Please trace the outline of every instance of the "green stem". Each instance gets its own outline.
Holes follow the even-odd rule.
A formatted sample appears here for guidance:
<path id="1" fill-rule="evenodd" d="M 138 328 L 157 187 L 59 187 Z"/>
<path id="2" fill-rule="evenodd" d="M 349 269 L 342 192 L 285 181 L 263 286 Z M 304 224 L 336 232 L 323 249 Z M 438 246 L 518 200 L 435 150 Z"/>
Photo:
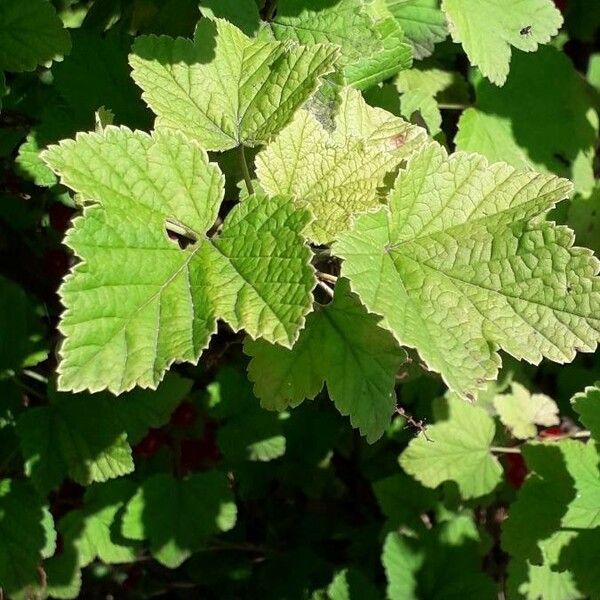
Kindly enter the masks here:
<path id="1" fill-rule="evenodd" d="M 239 150 L 239 154 L 240 164 L 242 171 L 247 190 L 250 195 L 254 195 L 254 190 L 248 166 L 246 159 L 245 152 L 243 144 L 240 144 L 238 148 Z"/>
<path id="2" fill-rule="evenodd" d="M 522 453 L 519 447 L 497 447 L 493 446 L 491 447 L 490 448 L 491 452 L 496 453 L 518 454 Z"/>

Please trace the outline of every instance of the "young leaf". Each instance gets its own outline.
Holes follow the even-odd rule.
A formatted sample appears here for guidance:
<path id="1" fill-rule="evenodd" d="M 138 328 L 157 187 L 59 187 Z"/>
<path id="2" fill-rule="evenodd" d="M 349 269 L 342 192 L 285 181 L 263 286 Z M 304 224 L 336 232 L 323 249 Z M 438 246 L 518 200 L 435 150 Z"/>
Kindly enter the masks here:
<path id="1" fill-rule="evenodd" d="M 136 540 L 149 540 L 151 553 L 160 563 L 170 568 L 176 568 L 194 552 L 200 549 L 210 536 L 220 531 L 227 531 L 234 526 L 236 519 L 236 507 L 225 476 L 217 472 L 205 472 L 192 475 L 182 480 L 177 480 L 166 474 L 157 474 L 144 481 L 141 487 L 128 504 L 123 519 L 122 530 L 125 537 Z"/>
<path id="2" fill-rule="evenodd" d="M 590 430 L 592 435 L 596 441 L 600 442 L 600 381 L 594 386 L 586 387 L 584 391 L 575 395 L 571 401 L 574 411 L 578 413 L 581 423 Z"/>
<path id="3" fill-rule="evenodd" d="M 142 36 L 136 39 L 130 60 L 134 80 L 144 91 L 143 98 L 157 115 L 156 128 L 180 130 L 199 142 L 205 149 L 223 151 L 240 145 L 253 146 L 264 143 L 290 121 L 295 111 L 315 90 L 320 77 L 332 71 L 337 55 L 336 47 L 323 45 L 297 46 L 249 38 L 233 25 L 221 19 L 206 19 L 199 22 L 194 41 L 164 36 Z"/>
<path id="4" fill-rule="evenodd" d="M 449 387 L 467 399 L 473 399 L 488 379 L 495 379 L 500 362 L 498 347 L 517 358 L 538 364 L 543 356 L 560 363 L 572 361 L 577 351 L 594 351 L 600 336 L 600 292 L 599 263 L 589 250 L 573 247 L 573 233 L 539 217 L 571 192 L 570 182 L 534 172 L 519 172 L 504 163 L 489 164 L 481 155 L 458 153 L 449 157 L 443 148 L 434 142 L 413 158 L 398 178 L 388 207 L 356 219 L 351 230 L 341 235 L 333 247 L 334 253 L 344 259 L 342 272 L 369 311 L 383 316 L 382 325 L 392 331 L 400 344 L 415 348 L 430 368 L 441 373 Z"/>
<path id="5" fill-rule="evenodd" d="M 56 540 L 52 517 L 47 508 L 43 507 L 39 498 L 31 486 L 26 482 L 5 479 L 0 482 L 0 552 L 0 589 L 11 597 L 24 592 L 27 587 L 36 587 L 39 583 L 38 567 L 42 558 L 53 554 Z M 32 597 L 25 593 L 23 597 Z"/>
<path id="6" fill-rule="evenodd" d="M 492 491 L 501 480 L 502 470 L 499 461 L 490 453 L 495 431 L 493 419 L 481 408 L 467 403 L 451 394 L 447 398 L 438 400 L 439 414 L 443 417 L 427 427 L 426 436 L 422 434 L 412 440 L 400 458 L 400 464 L 405 471 L 427 487 L 436 487 L 447 480 L 456 482 L 462 498 L 471 498 L 484 495 Z"/>
<path id="7" fill-rule="evenodd" d="M 300 404 L 305 398 L 314 398 L 326 382 L 329 395 L 341 413 L 350 416 L 351 423 L 371 442 L 379 438 L 389 424 L 395 405 L 395 375 L 406 356 L 388 332 L 378 327 L 379 318 L 368 313 L 350 290 L 347 280 L 338 280 L 333 301 L 325 306 L 320 306 L 308 317 L 306 325 L 295 345 L 290 349 L 268 344 L 261 340 L 245 342 L 245 350 L 252 358 L 248 370 L 249 377 L 255 384 L 254 390 L 265 408 L 279 410 Z"/>
<path id="8" fill-rule="evenodd" d="M 403 30 L 407 40 L 413 48 L 413 54 L 416 59 L 422 59 L 432 54 L 436 43 L 443 41 L 446 37 L 448 32 L 444 16 L 439 7 L 439 0 L 385 0 L 389 10 Z"/>
<path id="9" fill-rule="evenodd" d="M 26 71 L 32 71 L 39 65 L 59 58 L 70 51 L 71 45 L 69 36 L 51 3 L 46 0 L 0 0 L 0 70 L 19 72 Z"/>
<path id="10" fill-rule="evenodd" d="M 536 51 L 539 44 L 547 44 L 552 37 L 558 33 L 563 21 L 562 15 L 551 0 L 442 0 L 442 8 L 449 22 L 449 29 L 454 42 L 461 43 L 472 65 L 479 67 L 483 75 L 497 85 L 503 85 L 508 75 L 511 56 L 511 46 L 526 52 Z"/>
<path id="11" fill-rule="evenodd" d="M 312 305 L 313 271 L 309 264 L 310 253 L 300 236 L 309 219 L 307 212 L 295 210 L 287 198 L 252 197 L 229 212 L 218 238 L 207 240 L 206 233 L 216 219 L 223 194 L 223 177 L 198 144 L 175 131 L 156 132 L 153 136 L 123 128 L 108 127 L 100 134 L 81 134 L 46 151 L 43 158 L 61 177 L 63 182 L 97 204 L 85 207 L 83 217 L 76 220 L 65 241 L 81 259 L 59 291 L 66 309 L 59 327 L 66 338 L 62 346 L 59 385 L 62 390 L 104 389 L 119 393 L 137 385 L 154 389 L 173 360 L 196 362 L 214 331 L 217 317 L 225 318 L 236 331 L 243 328 L 253 337 L 261 336 L 273 342 L 292 345 Z M 182 232 L 189 245 L 183 248 L 167 237 L 166 230 Z"/>
<path id="12" fill-rule="evenodd" d="M 261 186 L 269 194 L 283 194 L 292 196 L 298 206 L 307 207 L 315 218 L 307 233 L 309 238 L 319 243 L 329 242 L 340 232 L 348 228 L 353 215 L 377 208 L 381 203 L 378 192 L 384 181 L 384 177 L 425 143 L 425 131 L 380 109 L 369 107 L 358 92 L 347 87 L 341 94 L 341 108 L 335 120 L 335 128 L 331 133 L 321 124 L 316 116 L 307 110 L 300 110 L 292 121 L 256 159 L 257 175 Z"/>
<path id="13" fill-rule="evenodd" d="M 523 386 L 514 381 L 510 394 L 497 395 L 494 399 L 494 406 L 502 423 L 511 430 L 513 436 L 519 439 L 533 438 L 537 433 L 536 425 L 547 426 L 557 425 L 560 421 L 558 414 L 559 408 L 552 399 L 543 394 L 532 394 Z"/>

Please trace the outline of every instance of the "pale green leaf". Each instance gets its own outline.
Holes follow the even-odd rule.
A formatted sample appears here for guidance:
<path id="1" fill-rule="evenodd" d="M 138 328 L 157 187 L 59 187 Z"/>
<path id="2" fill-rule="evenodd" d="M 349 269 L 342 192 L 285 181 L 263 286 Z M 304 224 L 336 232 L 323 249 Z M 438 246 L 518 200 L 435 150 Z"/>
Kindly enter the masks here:
<path id="1" fill-rule="evenodd" d="M 546 427 L 559 424 L 560 420 L 558 415 L 559 409 L 555 402 L 549 397 L 543 394 L 532 394 L 521 384 L 514 382 L 510 394 L 497 395 L 494 400 L 494 406 L 502 423 L 511 430 L 513 436 L 519 439 L 525 439 L 535 437 L 537 433 L 537 425 Z"/>
<path id="2" fill-rule="evenodd" d="M 411 45 L 415 59 L 422 59 L 432 54 L 436 43 L 443 41 L 448 33 L 445 18 L 439 6 L 439 0 L 386 0 L 388 8 L 401 27 L 408 41 Z"/>
<path id="3" fill-rule="evenodd" d="M 590 193 L 594 185 L 593 161 L 598 133 L 598 117 L 591 97 L 582 78 L 566 55 L 554 47 L 541 47 L 535 54 L 518 53 L 514 58 L 510 74 L 505 86 L 500 89 L 482 78 L 476 85 L 477 104 L 463 113 L 459 122 L 459 131 L 455 140 L 458 150 L 483 153 L 490 161 L 504 161 L 518 168 L 534 168 L 572 179 L 578 191 Z"/>
<path id="4" fill-rule="evenodd" d="M 315 218 L 307 233 L 311 239 L 320 243 L 329 242 L 349 226 L 354 215 L 376 208 L 382 203 L 377 190 L 383 185 L 385 176 L 425 143 L 425 131 L 385 111 L 368 106 L 357 91 L 347 87 L 343 92 L 340 111 L 335 120 L 335 129 L 329 132 L 309 110 L 300 110 L 289 126 L 284 129 L 270 145 L 256 157 L 257 175 L 262 188 L 268 193 L 290 195 L 298 206 L 307 207 Z"/>
<path id="5" fill-rule="evenodd" d="M 61 389 L 97 391 L 106 387 L 115 394 L 138 386 L 155 388 L 172 361 L 196 362 L 215 330 L 217 317 L 223 318 L 236 330 L 244 328 L 249 335 L 291 346 L 311 308 L 314 277 L 309 263 L 310 253 L 301 235 L 309 219 L 307 212 L 295 210 L 288 198 L 253 197 L 236 206 L 227 216 L 218 237 L 209 240 L 205 235 L 216 219 L 223 193 L 223 178 L 219 170 L 195 142 L 172 130 L 151 135 L 108 126 L 101 134 L 79 134 L 76 139 L 50 148 L 43 156 L 65 184 L 96 203 L 86 207 L 66 237 L 66 242 L 82 260 L 65 280 L 60 292 L 66 308 L 59 328 L 66 338 L 62 346 L 59 383 Z M 192 243 L 184 249 L 166 235 L 166 228 L 182 233 Z"/>
<path id="6" fill-rule="evenodd" d="M 248 370 L 249 378 L 255 383 L 254 390 L 265 408 L 279 410 L 300 404 L 305 398 L 314 398 L 326 382 L 329 395 L 341 413 L 350 416 L 351 423 L 371 442 L 379 438 L 388 426 L 395 407 L 395 375 L 406 356 L 389 333 L 378 327 L 379 318 L 368 313 L 349 289 L 347 280 L 338 280 L 333 301 L 325 306 L 317 305 L 316 310 L 308 317 L 306 325 L 295 345 L 289 350 L 260 340 L 246 342 L 245 350 L 252 358 Z"/>
<path id="7" fill-rule="evenodd" d="M 571 403 L 574 410 L 579 414 L 579 419 L 584 426 L 590 430 L 592 435 L 596 441 L 600 442 L 600 382 L 597 382 L 596 385 L 586 387 L 584 391 L 577 394 L 572 398 Z"/>
<path id="8" fill-rule="evenodd" d="M 51 3 L 46 0 L 0 0 L 0 71 L 4 70 L 17 72 L 32 71 L 39 65 L 59 58 L 70 51 L 71 45 L 69 36 Z"/>
<path id="9" fill-rule="evenodd" d="M 434 142 L 412 159 L 398 177 L 388 208 L 356 218 L 352 230 L 341 235 L 332 250 L 343 259 L 342 272 L 369 311 L 383 316 L 382 325 L 392 331 L 400 344 L 416 348 L 430 369 L 440 372 L 450 388 L 471 400 L 489 379 L 495 379 L 500 364 L 499 347 L 518 359 L 538 364 L 543 357 L 562 363 L 572 361 L 577 351 L 594 352 L 600 335 L 600 294 L 599 263 L 589 250 L 573 247 L 573 233 L 539 217 L 571 192 L 570 182 L 534 172 L 520 172 L 502 162 L 490 165 L 481 155 L 458 153 L 449 157 L 443 148 Z"/>
<path id="10" fill-rule="evenodd" d="M 355 568 L 341 570 L 335 577 L 327 589 L 327 596 L 329 600 L 380 600 L 380 595 L 379 591 L 371 581 Z"/>
<path id="11" fill-rule="evenodd" d="M 320 77 L 332 71 L 337 53 L 336 47 L 321 45 L 301 46 L 251 39 L 225 20 L 200 20 L 194 41 L 153 36 L 142 36 L 136 40 L 130 60 L 134 80 L 144 91 L 143 98 L 157 115 L 156 128 L 182 130 L 208 150 L 225 150 L 240 145 L 254 146 L 264 143 L 289 122 L 297 108 L 307 100 L 316 88 Z"/>
<path id="12" fill-rule="evenodd" d="M 155 475 L 144 481 L 138 491 L 128 504 L 122 521 L 122 530 L 125 537 L 136 540 L 149 540 L 151 552 L 158 561 L 169 568 L 176 568 L 194 552 L 202 548 L 210 536 L 221 531 L 227 531 L 234 526 L 236 519 L 236 507 L 225 475 L 217 472 L 205 472 L 192 475 L 180 481 L 166 474 Z"/>
<path id="13" fill-rule="evenodd" d="M 17 594 L 36 587 L 39 583 L 38 567 L 42 559 L 53 554 L 56 540 L 52 516 L 47 508 L 43 507 L 40 499 L 28 482 L 5 479 L 0 482 L 0 556 L 0 587 L 9 598 Z"/>
<path id="14" fill-rule="evenodd" d="M 497 85 L 504 85 L 509 72 L 511 56 L 511 46 L 526 52 L 535 52 L 540 44 L 546 44 L 557 33 L 563 22 L 562 15 L 551 0 L 442 0 L 442 8 L 448 20 L 450 33 L 455 42 L 461 43 L 472 65 L 478 66 L 484 76 Z"/>
<path id="15" fill-rule="evenodd" d="M 400 463 L 404 470 L 427 487 L 436 487 L 446 481 L 455 481 L 462 497 L 470 498 L 484 495 L 492 491 L 501 480 L 502 469 L 498 460 L 492 455 L 491 448 L 495 432 L 494 420 L 482 409 L 450 394 L 448 398 L 439 400 L 442 418 L 427 427 L 426 433 L 414 438 L 400 457 Z"/>

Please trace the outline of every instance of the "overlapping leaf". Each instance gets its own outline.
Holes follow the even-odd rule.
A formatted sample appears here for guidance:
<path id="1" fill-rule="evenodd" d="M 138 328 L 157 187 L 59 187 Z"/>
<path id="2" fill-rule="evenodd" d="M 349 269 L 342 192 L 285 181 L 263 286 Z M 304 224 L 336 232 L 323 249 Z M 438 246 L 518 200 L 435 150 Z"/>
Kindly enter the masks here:
<path id="1" fill-rule="evenodd" d="M 206 472 L 192 475 L 182 480 L 177 480 L 166 474 L 157 474 L 144 481 L 141 487 L 128 504 L 123 518 L 122 531 L 126 538 L 137 540 L 149 540 L 151 551 L 158 561 L 170 568 L 176 568 L 188 557 L 203 546 L 212 534 L 231 529 L 236 522 L 236 507 L 225 476 L 217 472 Z"/>
<path id="2" fill-rule="evenodd" d="M 354 427 L 358 427 L 370 442 L 379 438 L 388 425 L 395 406 L 395 375 L 406 356 L 388 332 L 378 327 L 378 318 L 368 313 L 349 289 L 347 280 L 337 282 L 333 301 L 325 306 L 319 306 L 307 319 L 306 327 L 293 347 L 288 349 L 259 340 L 246 342 L 245 350 L 252 358 L 249 367 L 249 378 L 256 383 L 254 389 L 264 407 L 277 410 L 300 404 L 306 398 L 314 398 L 326 383 L 329 394 L 341 413 L 349 416 Z"/>
<path id="3" fill-rule="evenodd" d="M 329 242 L 348 227 L 354 215 L 376 208 L 382 203 L 377 190 L 384 184 L 384 177 L 425 143 L 425 131 L 380 109 L 369 107 L 357 91 L 347 88 L 343 91 L 340 111 L 335 120 L 335 129 L 330 133 L 309 110 L 300 110 L 291 122 L 264 151 L 257 156 L 257 176 L 262 187 L 267 193 L 290 195 L 297 206 L 307 207 L 315 218 L 308 231 L 309 237 L 318 242 Z"/>
<path id="4" fill-rule="evenodd" d="M 426 432 L 413 439 L 400 457 L 400 463 L 404 470 L 427 487 L 435 487 L 446 481 L 454 481 L 458 486 L 462 498 L 470 498 L 484 495 L 492 491 L 501 480 L 502 471 L 499 461 L 490 453 L 495 431 L 493 419 L 481 408 L 469 404 L 450 394 L 448 398 L 438 401 L 437 411 L 440 418 L 432 425 L 428 426 Z"/>
<path id="5" fill-rule="evenodd" d="M 51 3 L 47 0 L 0 0 L 0 71 L 4 70 L 17 72 L 32 71 L 39 65 L 61 57 L 69 52 L 71 46 L 69 36 Z"/>
<path id="6" fill-rule="evenodd" d="M 579 414 L 579 418 L 583 425 L 588 428 L 596 441 L 600 443 L 600 381 L 596 385 L 586 387 L 584 391 L 575 395 L 571 401 L 574 410 Z"/>
<path id="7" fill-rule="evenodd" d="M 568 181 L 533 172 L 519 172 L 504 163 L 489 165 L 481 155 L 459 153 L 450 157 L 434 142 L 413 159 L 398 178 L 387 209 L 358 217 L 350 231 L 341 235 L 333 247 L 335 254 L 344 259 L 342 271 L 367 308 L 383 317 L 382 325 L 394 333 L 400 344 L 416 348 L 430 368 L 441 373 L 448 385 L 465 398 L 473 399 L 488 379 L 496 377 L 500 360 L 496 349 L 501 348 L 516 357 L 536 364 L 544 357 L 562 363 L 572 361 L 577 351 L 593 352 L 600 337 L 600 294 L 599 263 L 589 250 L 574 247 L 572 231 L 545 221 L 540 216 L 572 191 Z"/>
<path id="8" fill-rule="evenodd" d="M 539 44 L 545 44 L 557 33 L 563 21 L 561 13 L 551 0 L 442 0 L 442 6 L 449 23 L 449 29 L 454 41 L 461 43 L 471 63 L 479 67 L 484 76 L 497 85 L 503 85 L 509 72 L 512 46 L 527 53 L 537 50 Z"/>
<path id="9" fill-rule="evenodd" d="M 144 91 L 143 97 L 157 115 L 156 128 L 182 130 L 208 150 L 226 150 L 240 145 L 255 146 L 265 142 L 290 121 L 294 113 L 314 91 L 321 76 L 331 72 L 337 56 L 336 47 L 327 45 L 298 46 L 249 38 L 233 25 L 221 19 L 206 19 L 199 22 L 194 41 L 164 36 L 142 36 L 136 40 L 130 61 L 133 68 L 133 78 Z"/>
<path id="10" fill-rule="evenodd" d="M 136 386 L 155 387 L 173 360 L 196 361 L 215 329 L 217 316 L 226 319 L 235 330 L 243 328 L 253 337 L 261 336 L 279 344 L 292 345 L 310 308 L 314 279 L 301 233 L 308 220 L 307 212 L 295 210 L 287 198 L 252 197 L 234 208 L 226 218 L 219 236 L 209 241 L 205 234 L 216 219 L 223 192 L 223 179 L 217 167 L 209 163 L 206 153 L 193 141 L 174 131 L 157 132 L 153 136 L 110 126 L 101 134 L 82 134 L 47 150 L 44 158 L 65 183 L 96 204 L 86 207 L 67 237 L 67 243 L 81 259 L 60 290 L 66 309 L 59 327 L 66 338 L 62 348 L 59 384 L 62 389 L 96 391 L 105 388 L 118 393 Z M 193 243 L 184 249 L 166 236 L 166 226 L 184 234 Z"/>

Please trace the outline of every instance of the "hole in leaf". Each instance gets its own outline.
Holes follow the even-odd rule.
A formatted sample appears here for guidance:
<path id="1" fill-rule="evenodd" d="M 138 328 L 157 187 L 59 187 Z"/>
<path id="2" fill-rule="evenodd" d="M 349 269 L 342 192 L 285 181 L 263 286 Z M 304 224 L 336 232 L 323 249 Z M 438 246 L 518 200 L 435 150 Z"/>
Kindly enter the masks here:
<path id="1" fill-rule="evenodd" d="M 178 224 L 167 220 L 165 226 L 166 233 L 169 239 L 177 243 L 180 249 L 184 250 L 195 243 L 197 240 L 194 234 Z"/>

